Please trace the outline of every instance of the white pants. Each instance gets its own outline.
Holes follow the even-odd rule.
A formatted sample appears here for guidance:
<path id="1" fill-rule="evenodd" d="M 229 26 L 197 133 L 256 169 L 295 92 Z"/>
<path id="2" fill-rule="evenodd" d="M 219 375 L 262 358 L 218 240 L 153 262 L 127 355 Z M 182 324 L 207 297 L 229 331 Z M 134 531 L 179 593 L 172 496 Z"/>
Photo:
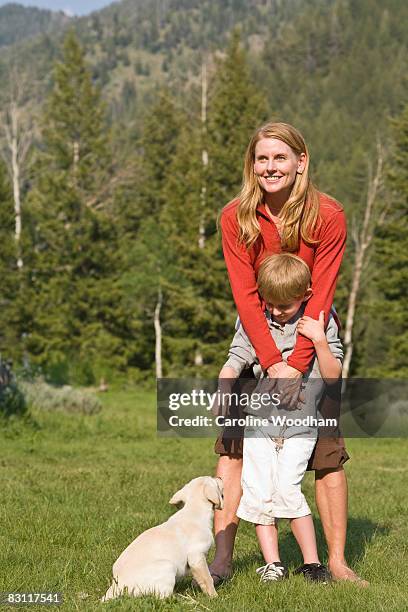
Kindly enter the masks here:
<path id="1" fill-rule="evenodd" d="M 301 483 L 316 442 L 316 438 L 293 437 L 284 440 L 283 447 L 278 450 L 276 444 L 270 436 L 258 430 L 244 439 L 242 482 L 243 493 L 237 512 L 237 516 L 252 523 L 266 525 L 274 524 L 274 518 L 297 518 L 311 514 L 310 509 L 301 490 Z"/>

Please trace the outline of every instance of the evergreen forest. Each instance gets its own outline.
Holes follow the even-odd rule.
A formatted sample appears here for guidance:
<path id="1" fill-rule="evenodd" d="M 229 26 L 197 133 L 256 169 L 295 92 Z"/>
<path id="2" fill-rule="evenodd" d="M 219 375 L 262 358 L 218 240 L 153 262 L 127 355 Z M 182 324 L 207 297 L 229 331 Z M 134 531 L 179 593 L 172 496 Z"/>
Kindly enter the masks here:
<path id="1" fill-rule="evenodd" d="M 221 249 L 217 220 L 222 207 L 240 191 L 244 153 L 252 131 L 267 119 L 290 122 L 302 131 L 311 152 L 313 182 L 343 204 L 348 220 L 349 239 L 335 300 L 349 350 L 350 375 L 400 378 L 408 375 L 408 327 L 406 315 L 408 276 L 408 4 L 402 0 L 123 0 L 81 19 L 10 5 L 0 8 L 0 278 L 0 354 L 17 368 L 41 374 L 53 383 L 86 385 L 115 380 L 143 381 L 157 376 L 217 376 L 234 328 L 236 314 Z"/>

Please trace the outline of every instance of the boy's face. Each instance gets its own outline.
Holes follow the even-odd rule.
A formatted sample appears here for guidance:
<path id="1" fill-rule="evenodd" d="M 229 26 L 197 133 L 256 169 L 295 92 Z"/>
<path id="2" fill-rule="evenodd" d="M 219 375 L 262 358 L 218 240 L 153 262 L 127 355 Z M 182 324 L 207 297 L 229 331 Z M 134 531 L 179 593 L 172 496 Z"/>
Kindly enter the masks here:
<path id="1" fill-rule="evenodd" d="M 269 311 L 277 322 L 282 324 L 288 321 L 297 313 L 300 308 L 302 304 L 310 298 L 312 293 L 311 289 L 308 289 L 306 293 L 303 297 L 297 299 L 287 304 L 275 304 L 267 303 L 267 307 Z"/>
<path id="2" fill-rule="evenodd" d="M 291 319 L 298 311 L 302 304 L 304 300 L 300 299 L 287 304 L 281 304 L 275 305 L 271 304 L 267 304 L 267 308 L 272 315 L 275 320 L 280 323 L 285 323 Z"/>

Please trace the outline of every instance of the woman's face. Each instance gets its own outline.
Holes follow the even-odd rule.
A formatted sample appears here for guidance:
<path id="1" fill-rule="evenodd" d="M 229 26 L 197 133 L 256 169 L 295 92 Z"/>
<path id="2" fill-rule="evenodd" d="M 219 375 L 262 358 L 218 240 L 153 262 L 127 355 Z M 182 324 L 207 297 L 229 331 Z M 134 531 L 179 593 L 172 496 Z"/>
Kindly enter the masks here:
<path id="1" fill-rule="evenodd" d="M 257 142 L 255 150 L 254 171 L 258 178 L 260 185 L 264 191 L 266 196 L 266 201 L 272 202 L 278 200 L 286 201 L 290 195 L 292 187 L 295 181 L 297 173 L 302 173 L 305 167 L 306 157 L 305 152 L 299 156 L 285 143 L 275 138 L 263 138 Z"/>

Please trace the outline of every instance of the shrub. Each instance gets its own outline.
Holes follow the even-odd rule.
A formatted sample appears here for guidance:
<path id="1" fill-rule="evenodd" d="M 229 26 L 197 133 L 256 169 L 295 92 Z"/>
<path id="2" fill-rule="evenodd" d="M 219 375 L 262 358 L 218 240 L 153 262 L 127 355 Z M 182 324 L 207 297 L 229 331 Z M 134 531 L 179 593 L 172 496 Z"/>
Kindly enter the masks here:
<path id="1" fill-rule="evenodd" d="M 12 382 L 7 385 L 0 385 L 0 413 L 8 418 L 12 415 L 22 415 L 26 413 L 27 407 L 24 395 L 15 382 Z"/>
<path id="2" fill-rule="evenodd" d="M 26 413 L 27 407 L 23 393 L 17 384 L 9 366 L 0 361 L 0 415 L 7 417 L 14 415 L 22 415 Z"/>
<path id="3" fill-rule="evenodd" d="M 21 382 L 20 385 L 28 404 L 37 409 L 47 411 L 62 411 L 72 413 L 80 413 L 89 415 L 98 413 L 102 407 L 100 400 L 92 393 L 66 386 L 58 388 L 48 384 L 42 380 L 38 380 L 33 382 Z"/>

